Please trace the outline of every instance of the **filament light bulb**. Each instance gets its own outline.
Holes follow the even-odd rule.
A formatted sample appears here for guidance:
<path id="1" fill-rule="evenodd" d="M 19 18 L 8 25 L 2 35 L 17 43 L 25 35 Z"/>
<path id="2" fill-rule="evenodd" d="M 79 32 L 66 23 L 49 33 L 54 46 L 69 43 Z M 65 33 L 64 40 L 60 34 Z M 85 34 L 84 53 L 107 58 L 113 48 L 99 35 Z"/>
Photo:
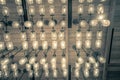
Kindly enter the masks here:
<path id="1" fill-rule="evenodd" d="M 43 50 L 49 49 L 48 48 L 48 42 L 47 41 L 43 41 L 42 44 L 42 46 Z"/>
<path id="2" fill-rule="evenodd" d="M 22 41 L 22 46 L 23 50 L 28 50 L 28 43 L 29 42 L 25 41 L 23 43 Z"/>

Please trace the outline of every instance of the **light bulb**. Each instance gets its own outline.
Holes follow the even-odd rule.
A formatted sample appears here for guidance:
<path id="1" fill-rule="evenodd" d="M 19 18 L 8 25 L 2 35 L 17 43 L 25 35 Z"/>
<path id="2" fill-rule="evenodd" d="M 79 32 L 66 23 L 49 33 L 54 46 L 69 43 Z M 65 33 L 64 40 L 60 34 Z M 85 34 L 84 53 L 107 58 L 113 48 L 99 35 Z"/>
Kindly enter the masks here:
<path id="1" fill-rule="evenodd" d="M 66 64 L 66 57 L 62 57 L 61 62 L 61 64 Z"/>
<path id="2" fill-rule="evenodd" d="M 4 25 L 3 22 L 0 22 L 0 29 L 3 28 Z"/>
<path id="3" fill-rule="evenodd" d="M 76 69 L 74 72 L 76 78 L 79 78 L 80 75 L 79 70 Z"/>
<path id="4" fill-rule="evenodd" d="M 57 49 L 57 41 L 52 41 L 52 49 Z"/>
<path id="5" fill-rule="evenodd" d="M 34 3 L 34 1 L 32 0 L 27 0 L 27 3 L 30 5 Z"/>
<path id="6" fill-rule="evenodd" d="M 17 69 L 17 64 L 15 63 L 13 64 L 11 64 L 11 69 L 14 71 L 18 70 Z"/>
<path id="7" fill-rule="evenodd" d="M 65 4 L 63 7 L 62 5 L 62 15 L 66 15 L 67 13 L 67 8 Z"/>
<path id="8" fill-rule="evenodd" d="M 89 56 L 91 57 L 88 57 L 89 62 L 94 64 L 95 62 L 95 58 L 93 56 Z"/>
<path id="9" fill-rule="evenodd" d="M 68 73 L 68 71 L 69 70 L 65 69 L 63 71 L 63 76 L 66 77 L 67 77 Z"/>
<path id="10" fill-rule="evenodd" d="M 29 6 L 29 15 L 33 15 L 31 16 L 35 15 L 35 7 L 33 6 Z"/>
<path id="11" fill-rule="evenodd" d="M 91 48 L 91 40 L 85 40 L 85 48 Z"/>
<path id="12" fill-rule="evenodd" d="M 12 26 L 14 28 L 19 28 L 20 25 L 18 21 L 13 21 Z"/>
<path id="13" fill-rule="evenodd" d="M 20 35 L 21 35 L 21 39 L 22 41 L 26 41 L 27 39 L 26 32 L 21 32 Z"/>
<path id="14" fill-rule="evenodd" d="M 78 14 L 83 14 L 84 10 L 84 7 L 81 3 L 78 7 Z"/>
<path id="15" fill-rule="evenodd" d="M 9 11 L 8 7 L 6 7 L 4 6 L 2 10 L 3 17 L 4 16 L 9 16 Z"/>
<path id="16" fill-rule="evenodd" d="M 54 70 L 53 73 L 53 77 L 56 78 L 57 76 L 57 70 Z"/>
<path id="17" fill-rule="evenodd" d="M 103 4 L 99 4 L 97 7 L 97 13 L 99 14 L 103 14 L 104 12 L 104 5 Z"/>
<path id="18" fill-rule="evenodd" d="M 101 48 L 102 44 L 102 40 L 96 40 L 95 44 L 96 48 Z"/>
<path id="19" fill-rule="evenodd" d="M 102 25 L 105 27 L 109 27 L 110 25 L 110 20 L 102 20 Z"/>
<path id="20" fill-rule="evenodd" d="M 3 65 L 2 64 L 1 69 L 6 70 L 8 69 L 8 66 L 7 65 Z"/>
<path id="21" fill-rule="evenodd" d="M 8 58 L 4 58 L 6 59 L 1 60 L 1 65 L 8 65 L 8 64 L 10 61 L 10 59 Z"/>
<path id="22" fill-rule="evenodd" d="M 37 79 L 39 76 L 39 72 L 38 71 L 34 71 L 34 74 Z"/>
<path id="23" fill-rule="evenodd" d="M 61 66 L 62 69 L 66 69 L 67 68 L 66 63 L 62 63 Z"/>
<path id="24" fill-rule="evenodd" d="M 92 0 L 87 0 L 88 3 L 92 3 L 94 1 Z"/>
<path id="25" fill-rule="evenodd" d="M 96 62 L 94 64 L 94 69 L 99 68 L 99 64 L 100 63 Z"/>
<path id="26" fill-rule="evenodd" d="M 61 0 L 61 3 L 64 4 L 68 1 L 66 0 Z"/>
<path id="27" fill-rule="evenodd" d="M 93 28 L 94 27 L 98 25 L 98 20 L 94 20 L 96 19 L 92 20 L 91 19 L 90 24 Z"/>
<path id="28" fill-rule="evenodd" d="M 56 69 L 57 65 L 56 67 L 56 63 L 52 63 L 51 66 L 52 70 Z"/>
<path id="29" fill-rule="evenodd" d="M 43 66 L 44 71 L 45 70 L 48 70 L 48 63 L 45 63 Z"/>
<path id="30" fill-rule="evenodd" d="M 14 49 L 13 42 L 7 42 L 6 45 L 8 50 L 13 50 Z"/>
<path id="31" fill-rule="evenodd" d="M 25 66 L 26 66 L 26 70 L 29 71 L 31 71 L 31 66 L 28 62 Z"/>
<path id="32" fill-rule="evenodd" d="M 22 44 L 22 49 L 24 50 L 28 50 L 28 42 L 27 41 L 23 41 Z"/>
<path id="33" fill-rule="evenodd" d="M 66 48 L 66 44 L 64 40 L 60 42 L 61 48 L 61 49 L 65 49 Z"/>
<path id="34" fill-rule="evenodd" d="M 96 78 L 97 77 L 99 76 L 99 69 L 94 69 L 93 74 Z"/>
<path id="35" fill-rule="evenodd" d="M 54 0 L 48 0 L 49 5 L 50 4 L 53 4 L 54 2 Z"/>
<path id="36" fill-rule="evenodd" d="M 33 24 L 31 21 L 26 21 L 24 24 L 25 27 L 30 28 L 34 25 Z"/>
<path id="37" fill-rule="evenodd" d="M 86 69 L 90 69 L 91 65 L 88 61 L 87 63 L 86 61 L 85 66 Z"/>
<path id="38" fill-rule="evenodd" d="M 85 20 L 81 20 L 79 23 L 80 26 L 83 27 L 87 27 L 88 25 L 88 24 Z"/>
<path id="39" fill-rule="evenodd" d="M 77 61 L 75 64 L 75 69 L 76 69 L 80 70 L 80 66 L 81 67 L 79 63 Z"/>
<path id="40" fill-rule="evenodd" d="M 40 60 L 40 64 L 44 65 L 46 62 L 46 58 L 45 57 L 41 59 Z"/>
<path id="41" fill-rule="evenodd" d="M 10 71 L 6 70 L 4 72 L 4 77 L 8 77 L 7 78 L 9 77 L 9 72 Z"/>
<path id="42" fill-rule="evenodd" d="M 42 44 L 42 46 L 43 50 L 49 49 L 48 48 L 48 42 L 47 41 L 43 41 Z"/>
<path id="43" fill-rule="evenodd" d="M 52 57 L 51 62 L 51 64 L 56 64 L 56 57 Z"/>
<path id="44" fill-rule="evenodd" d="M 80 56 L 79 56 L 77 61 L 78 61 L 79 64 L 83 64 L 84 63 L 84 59 Z"/>
<path id="45" fill-rule="evenodd" d="M 55 8 L 52 4 L 49 8 L 49 11 L 50 15 L 54 15 L 55 13 Z"/>
<path id="46" fill-rule="evenodd" d="M 42 4 L 43 0 L 36 0 L 36 4 Z"/>
<path id="47" fill-rule="evenodd" d="M 97 31 L 97 36 L 96 34 L 97 38 L 98 39 L 102 39 L 103 31 Z"/>
<path id="48" fill-rule="evenodd" d="M 27 59 L 28 58 L 24 57 L 20 59 L 19 62 L 20 65 L 24 65 L 27 61 Z"/>
<path id="49" fill-rule="evenodd" d="M 39 63 L 34 63 L 33 66 L 35 71 L 39 69 Z"/>
<path id="50" fill-rule="evenodd" d="M 30 58 L 29 61 L 30 64 L 34 64 L 36 61 L 36 56 L 35 58 L 34 56 Z"/>
<path id="51" fill-rule="evenodd" d="M 84 75 L 87 79 L 89 76 L 89 70 L 85 69 L 84 71 Z"/>
<path id="52" fill-rule="evenodd" d="M 35 41 L 36 39 L 36 32 L 31 32 L 30 37 L 31 41 Z"/>
<path id="53" fill-rule="evenodd" d="M 92 39 L 92 31 L 87 31 L 86 34 L 86 39 L 90 39 L 88 40 Z"/>
<path id="54" fill-rule="evenodd" d="M 38 41 L 33 41 L 32 45 L 34 50 L 37 50 L 39 48 Z"/>
<path id="55" fill-rule="evenodd" d="M 95 10 L 95 6 L 92 4 L 91 3 L 88 7 L 88 14 L 94 14 Z"/>
<path id="56" fill-rule="evenodd" d="M 45 77 L 49 77 L 49 71 L 47 70 L 45 70 Z"/>
<path id="57" fill-rule="evenodd" d="M 99 21 L 103 21 L 106 16 L 105 14 L 99 14 L 97 17 L 97 18 Z"/>
<path id="58" fill-rule="evenodd" d="M 44 26 L 44 22 L 41 20 L 40 20 L 36 22 L 36 26 L 40 28 Z"/>
<path id="59" fill-rule="evenodd" d="M 5 46 L 4 42 L 0 42 L 0 51 L 5 49 Z"/>
<path id="60" fill-rule="evenodd" d="M 98 59 L 100 63 L 105 63 L 106 61 L 104 57 L 103 56 L 99 56 Z"/>
<path id="61" fill-rule="evenodd" d="M 64 40 L 65 33 L 63 32 L 59 32 L 59 36 L 58 34 L 59 38 L 59 40 Z"/>
<path id="62" fill-rule="evenodd" d="M 80 3 L 84 3 L 85 0 L 78 0 L 79 2 Z"/>
<path id="63" fill-rule="evenodd" d="M 24 14 L 22 6 L 17 6 L 17 12 L 19 16 L 23 15 Z"/>
<path id="64" fill-rule="evenodd" d="M 56 31 L 52 31 L 51 34 L 51 39 L 53 40 L 57 40 L 57 32 Z"/>
<path id="65" fill-rule="evenodd" d="M 42 40 L 42 41 L 46 39 L 46 33 L 45 32 L 41 32 L 40 35 L 40 40 Z"/>
<path id="66" fill-rule="evenodd" d="M 34 74 L 33 75 L 33 70 L 30 70 L 28 73 L 30 78 L 32 78 Z"/>
<path id="67" fill-rule="evenodd" d="M 18 5 L 22 5 L 22 0 L 15 0 L 15 3 Z"/>
<path id="68" fill-rule="evenodd" d="M 6 41 L 10 41 L 10 34 L 9 33 L 5 33 L 4 36 L 4 40 Z"/>
<path id="69" fill-rule="evenodd" d="M 76 47 L 77 49 L 81 49 L 82 45 L 82 41 L 76 41 Z"/>
<path id="70" fill-rule="evenodd" d="M 48 25 L 50 26 L 48 27 L 54 27 L 55 25 L 55 21 L 51 20 L 50 20 Z"/>
<path id="71" fill-rule="evenodd" d="M 62 20 L 60 23 L 61 27 L 66 27 L 66 23 L 65 20 Z"/>
<path id="72" fill-rule="evenodd" d="M 6 0 L 0 0 L 0 4 L 5 5 L 6 4 Z"/>
<path id="73" fill-rule="evenodd" d="M 76 40 L 82 40 L 82 32 L 81 31 L 77 31 L 76 34 Z"/>
<path id="74" fill-rule="evenodd" d="M 40 5 L 39 8 L 39 14 L 41 15 L 45 15 L 45 6 L 44 5 Z"/>

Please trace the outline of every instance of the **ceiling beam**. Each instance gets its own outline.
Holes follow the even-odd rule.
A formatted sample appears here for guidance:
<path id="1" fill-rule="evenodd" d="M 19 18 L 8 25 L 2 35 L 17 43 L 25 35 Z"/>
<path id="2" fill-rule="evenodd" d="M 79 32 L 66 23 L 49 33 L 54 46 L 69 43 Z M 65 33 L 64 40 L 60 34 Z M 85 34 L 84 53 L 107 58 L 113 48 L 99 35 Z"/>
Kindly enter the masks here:
<path id="1" fill-rule="evenodd" d="M 72 28 L 72 0 L 68 0 L 68 28 Z"/>

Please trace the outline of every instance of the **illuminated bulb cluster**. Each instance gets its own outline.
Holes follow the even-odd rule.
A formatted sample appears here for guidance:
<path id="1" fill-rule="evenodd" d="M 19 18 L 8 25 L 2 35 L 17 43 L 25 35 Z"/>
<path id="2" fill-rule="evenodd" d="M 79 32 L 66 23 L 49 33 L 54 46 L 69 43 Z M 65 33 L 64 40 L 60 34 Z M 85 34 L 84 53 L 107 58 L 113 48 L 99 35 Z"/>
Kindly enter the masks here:
<path id="1" fill-rule="evenodd" d="M 63 71 L 63 75 L 65 78 L 68 74 L 67 68 L 67 64 L 66 57 L 64 56 L 62 56 L 61 63 L 62 73 Z"/>
<path id="2" fill-rule="evenodd" d="M 79 29 L 76 33 L 76 47 L 77 49 L 81 49 L 82 47 L 82 33 Z"/>
<path id="3" fill-rule="evenodd" d="M 87 31 L 86 34 L 85 47 L 86 48 L 88 49 L 91 48 L 91 43 L 92 35 L 92 31 Z"/>

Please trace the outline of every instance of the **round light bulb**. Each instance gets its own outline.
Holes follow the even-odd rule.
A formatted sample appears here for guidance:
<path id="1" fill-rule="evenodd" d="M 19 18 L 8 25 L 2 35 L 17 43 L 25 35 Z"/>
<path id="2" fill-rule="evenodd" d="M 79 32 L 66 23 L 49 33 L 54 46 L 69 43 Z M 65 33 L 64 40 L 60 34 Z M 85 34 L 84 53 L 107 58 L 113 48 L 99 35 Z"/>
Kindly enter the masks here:
<path id="1" fill-rule="evenodd" d="M 43 66 L 44 71 L 45 70 L 48 70 L 48 63 L 45 63 Z"/>
<path id="2" fill-rule="evenodd" d="M 24 57 L 20 59 L 19 62 L 20 65 L 24 65 L 27 61 L 27 59 L 28 58 Z"/>
<path id="3" fill-rule="evenodd" d="M 106 61 L 104 57 L 103 56 L 99 56 L 98 59 L 100 63 L 105 63 Z"/>
<path id="4" fill-rule="evenodd" d="M 56 78 L 57 76 L 57 70 L 54 70 L 53 73 L 53 77 Z"/>
<path id="5" fill-rule="evenodd" d="M 40 35 L 40 40 L 42 40 L 42 41 L 46 39 L 46 33 L 45 32 L 41 32 Z"/>
<path id="6" fill-rule="evenodd" d="M 5 49 L 5 46 L 4 42 L 0 42 L 0 51 Z"/>
<path id="7" fill-rule="evenodd" d="M 31 71 L 31 66 L 28 62 L 25 66 L 26 66 L 26 70 L 29 71 Z"/>
<path id="8" fill-rule="evenodd" d="M 103 4 L 99 4 L 97 7 L 97 13 L 99 14 L 103 14 L 104 12 L 104 5 Z"/>
<path id="9" fill-rule="evenodd" d="M 97 38 L 98 39 L 102 39 L 103 31 L 97 31 L 97 36 L 96 34 Z"/>
<path id="10" fill-rule="evenodd" d="M 33 6 L 29 6 L 29 15 L 33 15 L 31 16 L 35 15 L 35 7 Z"/>
<path id="11" fill-rule="evenodd" d="M 91 20 L 90 23 L 91 26 L 94 27 L 98 25 L 98 20 Z"/>
<path id="12" fill-rule="evenodd" d="M 18 5 L 22 5 L 22 0 L 15 0 L 15 3 Z"/>
<path id="13" fill-rule="evenodd" d="M 92 31 L 87 31 L 86 34 L 86 39 L 87 39 L 91 40 L 92 38 Z"/>
<path id="14" fill-rule="evenodd" d="M 4 25 L 3 22 L 0 22 L 0 29 L 3 28 Z"/>
<path id="15" fill-rule="evenodd" d="M 64 36 L 65 36 L 64 32 L 59 32 L 59 36 L 58 34 L 59 38 L 59 40 L 64 40 Z"/>
<path id="16" fill-rule="evenodd" d="M 66 15 L 67 13 L 67 6 L 65 5 L 63 6 L 62 7 L 62 15 Z"/>
<path id="17" fill-rule="evenodd" d="M 80 76 L 79 70 L 76 69 L 74 73 L 76 78 L 79 78 Z"/>
<path id="18" fill-rule="evenodd" d="M 65 20 L 62 20 L 60 23 L 61 27 L 66 27 L 66 23 Z"/>
<path id="19" fill-rule="evenodd" d="M 33 24 L 31 21 L 26 21 L 24 24 L 25 27 L 30 28 L 34 25 Z"/>
<path id="20" fill-rule="evenodd" d="M 39 14 L 41 15 L 45 15 L 45 6 L 44 5 L 40 5 L 39 8 Z"/>
<path id="21" fill-rule="evenodd" d="M 48 48 L 48 42 L 47 41 L 43 41 L 42 44 L 42 46 L 43 50 L 49 49 Z"/>
<path id="22" fill-rule="evenodd" d="M 10 41 L 10 34 L 9 33 L 5 33 L 4 36 L 4 40 L 6 41 Z"/>
<path id="23" fill-rule="evenodd" d="M 77 49 L 81 49 L 82 47 L 82 41 L 76 41 L 76 47 Z"/>
<path id="24" fill-rule="evenodd" d="M 5 5 L 6 4 L 6 0 L 0 0 L 0 4 Z"/>
<path id="25" fill-rule="evenodd" d="M 34 50 L 37 50 L 39 48 L 38 41 L 33 41 L 32 45 Z"/>
<path id="26" fill-rule="evenodd" d="M 81 31 L 77 31 L 76 34 L 76 40 L 82 40 L 82 32 Z"/>
<path id="27" fill-rule="evenodd" d="M 88 24 L 85 20 L 81 20 L 83 21 L 80 21 L 79 25 L 82 27 L 87 27 L 88 25 Z"/>
<path id="28" fill-rule="evenodd" d="M 49 8 L 49 11 L 50 15 L 54 15 L 55 13 L 55 8 L 52 4 Z"/>
<path id="29" fill-rule="evenodd" d="M 6 45 L 8 50 L 13 50 L 14 49 L 13 42 L 7 42 Z"/>
<path id="30" fill-rule="evenodd" d="M 92 3 L 94 1 L 92 0 L 87 0 L 88 3 Z"/>
<path id="31" fill-rule="evenodd" d="M 18 21 L 13 21 L 12 26 L 14 28 L 19 28 L 20 25 Z"/>
<path id="32" fill-rule="evenodd" d="M 95 44 L 96 48 L 101 48 L 102 44 L 102 40 L 96 40 Z"/>
<path id="33" fill-rule="evenodd" d="M 90 69 L 91 65 L 88 61 L 87 63 L 86 61 L 85 66 L 86 69 Z"/>
<path id="34" fill-rule="evenodd" d="M 89 56 L 91 57 L 88 57 L 89 62 L 94 64 L 95 62 L 95 58 L 93 56 Z"/>
<path id="35" fill-rule="evenodd" d="M 78 7 L 78 14 L 83 14 L 84 10 L 84 7 L 81 3 Z"/>
<path id="36" fill-rule="evenodd" d="M 94 14 L 95 10 L 95 6 L 92 4 L 91 3 L 88 7 L 88 14 Z"/>
<path id="37" fill-rule="evenodd" d="M 9 16 L 9 11 L 8 7 L 6 7 L 4 6 L 2 10 L 3 17 L 4 16 Z"/>
<path id="38" fill-rule="evenodd" d="M 84 75 L 87 79 L 89 76 L 89 70 L 85 69 L 87 70 L 84 70 Z"/>
<path id="39" fill-rule="evenodd" d="M 36 32 L 31 32 L 30 37 L 31 41 L 35 41 L 36 39 Z"/>
<path id="40" fill-rule="evenodd" d="M 91 40 L 85 40 L 85 48 L 88 48 L 86 49 L 91 48 Z"/>
<path id="41" fill-rule="evenodd" d="M 40 64 L 44 65 L 46 62 L 46 58 L 42 58 L 41 60 L 40 58 Z"/>
<path id="42" fill-rule="evenodd" d="M 60 42 L 61 48 L 61 49 L 65 49 L 66 48 L 66 44 L 64 40 Z"/>
<path id="43" fill-rule="evenodd" d="M 61 3 L 64 4 L 68 1 L 66 0 L 61 0 Z"/>
<path id="44" fill-rule="evenodd" d="M 13 64 L 11 64 L 11 69 L 14 71 L 18 70 L 17 69 L 17 64 L 15 63 Z"/>
<path id="45" fill-rule="evenodd" d="M 35 71 L 39 69 L 39 63 L 34 63 L 33 66 Z"/>
<path id="46" fill-rule="evenodd" d="M 37 21 L 36 26 L 40 28 L 44 26 L 44 22 L 42 20 L 38 20 L 40 21 Z"/>
<path id="47" fill-rule="evenodd" d="M 50 26 L 48 27 L 54 27 L 55 25 L 55 21 L 51 20 L 50 20 L 48 25 Z"/>
<path id="48" fill-rule="evenodd" d="M 53 57 L 51 60 L 51 64 L 56 64 L 56 57 Z"/>
<path id="49" fill-rule="evenodd" d="M 93 72 L 93 75 L 96 77 L 100 76 L 99 75 L 99 69 L 95 69 Z"/>
<path id="50" fill-rule="evenodd" d="M 103 21 L 106 16 L 104 15 L 106 14 L 99 14 L 97 18 L 99 21 Z"/>
<path id="51" fill-rule="evenodd" d="M 94 64 L 94 69 L 99 68 L 99 64 L 100 63 L 96 62 Z"/>
<path id="52" fill-rule="evenodd" d="M 24 14 L 22 6 L 17 6 L 17 12 L 19 16 L 23 15 Z"/>
<path id="53" fill-rule="evenodd" d="M 20 35 L 21 35 L 21 39 L 22 41 L 26 41 L 27 39 L 26 32 L 21 32 Z"/>
<path id="54" fill-rule="evenodd" d="M 63 71 L 63 76 L 66 77 L 67 77 L 68 71 L 69 70 L 65 69 Z"/>
<path id="55" fill-rule="evenodd" d="M 62 57 L 61 62 L 61 64 L 66 64 L 66 58 L 64 57 Z"/>
<path id="56" fill-rule="evenodd" d="M 105 28 L 106 27 L 110 26 L 110 20 L 102 20 L 102 24 Z"/>
<path id="57" fill-rule="evenodd" d="M 34 56 L 30 58 L 29 61 L 30 64 L 34 64 L 36 60 L 36 56 L 35 58 Z"/>
<path id="58" fill-rule="evenodd" d="M 24 50 L 28 50 L 28 42 L 27 41 L 23 41 L 22 44 L 22 49 Z"/>
<path id="59" fill-rule="evenodd" d="M 79 64 L 83 64 L 84 63 L 84 59 L 83 58 L 79 56 L 78 58 L 78 62 Z"/>

